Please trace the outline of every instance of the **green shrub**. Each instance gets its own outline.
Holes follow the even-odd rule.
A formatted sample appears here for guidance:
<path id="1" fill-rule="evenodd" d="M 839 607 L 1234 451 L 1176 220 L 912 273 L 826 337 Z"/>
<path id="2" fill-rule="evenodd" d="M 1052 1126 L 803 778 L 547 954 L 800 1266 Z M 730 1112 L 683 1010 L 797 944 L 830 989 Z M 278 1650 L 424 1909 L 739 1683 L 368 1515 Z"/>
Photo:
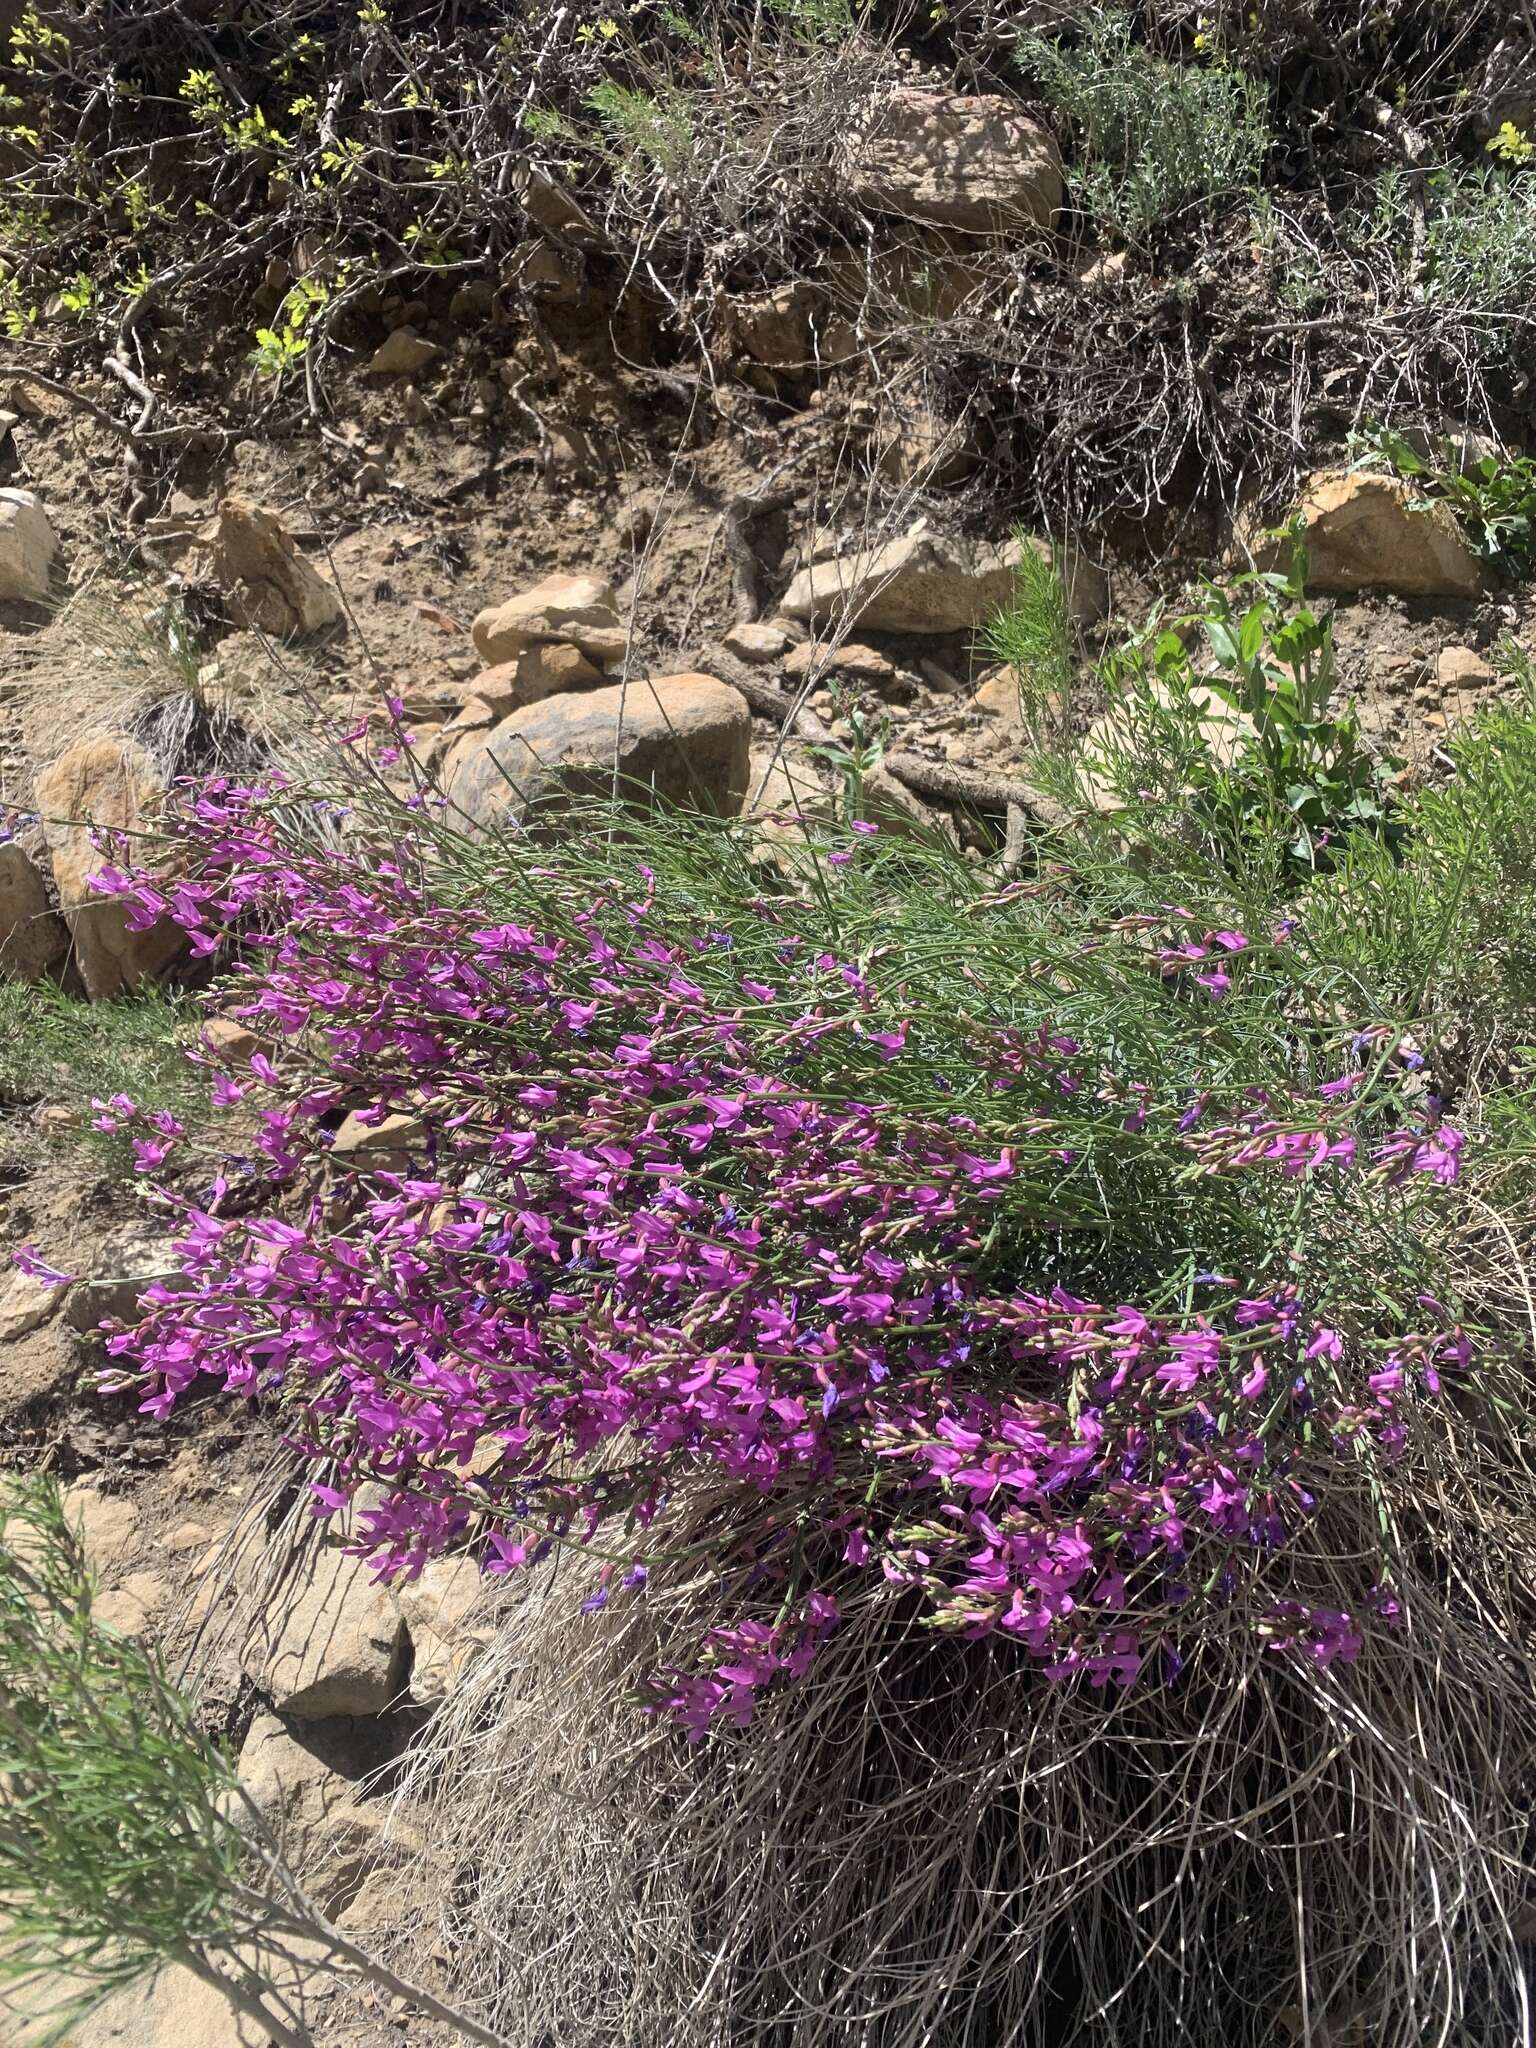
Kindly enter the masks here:
<path id="1" fill-rule="evenodd" d="M 1101 671 L 1109 707 L 1075 773 L 1101 807 L 1117 811 L 1127 831 L 1150 830 L 1158 841 L 1175 834 L 1191 853 L 1197 845 L 1217 870 L 1266 873 L 1277 890 L 1335 861 L 1348 836 L 1365 829 L 1391 842 L 1399 831 L 1391 816 L 1392 779 L 1401 764 L 1368 751 L 1353 707 L 1335 703 L 1338 682 L 1331 619 L 1294 602 L 1292 581 L 1276 574 L 1241 578 L 1232 593 L 1208 585 L 1201 606 L 1165 624 L 1156 619 L 1105 660 Z"/>
<path id="2" fill-rule="evenodd" d="M 1078 147 L 1071 185 L 1076 202 L 1098 230 L 1135 242 L 1184 213 L 1204 210 L 1236 197 L 1251 206 L 1270 139 L 1264 86 L 1240 69 L 1224 64 L 1179 65 L 1134 42 L 1130 14 L 1113 7 L 1089 16 L 1083 41 L 1071 45 L 1033 32 L 1019 39 L 1017 60 L 1038 79 L 1050 104 L 1069 121 Z"/>
<path id="3" fill-rule="evenodd" d="M 305 2048 L 311 2038 L 279 1989 L 251 1959 L 290 1956 L 295 1939 L 334 1966 L 408 1999 L 487 2048 L 507 2048 L 497 2037 L 369 1958 L 319 1914 L 292 1877 L 273 1838 L 220 1748 L 203 1732 L 194 1702 L 172 1682 L 158 1651 L 96 1622 L 90 1571 L 53 1481 L 37 1477 L 0 1479 L 0 2006 L 50 2027 L 42 2041 L 61 2043 L 83 2011 L 172 1959 L 221 1991 L 277 2048 Z"/>
<path id="4" fill-rule="evenodd" d="M 171 1685 L 155 1653 L 100 1626 L 92 1618 L 90 1577 L 56 1490 L 47 1480 L 11 1481 L 0 1492 L 0 1888 L 7 1931 L 0 1953 L 0 1984 L 29 1983 L 52 1974 L 90 1989 L 64 1998 L 63 2017 L 137 1977 L 164 1955 L 217 1939 L 225 1925 L 221 1900 L 240 1868 L 240 1834 L 219 1803 L 234 1790 L 233 1772 L 200 1731 L 194 1709 Z"/>

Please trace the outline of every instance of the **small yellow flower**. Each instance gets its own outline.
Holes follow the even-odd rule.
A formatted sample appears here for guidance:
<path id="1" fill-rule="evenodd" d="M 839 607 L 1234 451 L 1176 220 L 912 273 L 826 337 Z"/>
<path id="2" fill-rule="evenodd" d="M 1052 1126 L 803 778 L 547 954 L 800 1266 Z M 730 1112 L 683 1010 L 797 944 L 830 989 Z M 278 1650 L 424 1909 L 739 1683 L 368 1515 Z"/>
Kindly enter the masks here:
<path id="1" fill-rule="evenodd" d="M 1486 146 L 1488 151 L 1507 163 L 1516 164 L 1529 161 L 1536 152 L 1536 144 L 1510 120 L 1506 120 Z"/>
<path id="2" fill-rule="evenodd" d="M 620 33 L 619 23 L 611 17 L 605 17 L 599 21 L 598 26 L 599 32 L 604 40 L 612 40 Z"/>

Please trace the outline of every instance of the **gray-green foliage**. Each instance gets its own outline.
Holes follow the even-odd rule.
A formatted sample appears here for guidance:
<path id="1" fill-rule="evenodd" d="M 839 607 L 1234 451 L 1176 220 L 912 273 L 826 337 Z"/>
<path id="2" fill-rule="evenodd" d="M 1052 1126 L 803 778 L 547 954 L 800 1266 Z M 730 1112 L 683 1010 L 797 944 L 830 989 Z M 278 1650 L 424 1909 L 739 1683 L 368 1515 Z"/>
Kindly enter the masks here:
<path id="1" fill-rule="evenodd" d="M 1431 173 L 1419 186 L 1403 171 L 1388 172 L 1377 185 L 1373 210 L 1363 231 L 1430 306 L 1441 311 L 1474 337 L 1478 356 L 1491 363 L 1509 357 L 1529 332 L 1536 295 L 1536 179 L 1530 172 L 1486 165 L 1448 165 Z"/>
<path id="2" fill-rule="evenodd" d="M 3 1902 L 0 1985 L 33 1984 L 24 2009 L 39 2013 L 39 1975 L 60 1979 L 60 2024 L 96 1998 L 138 1977 L 163 1956 L 220 1939 L 226 1926 L 224 1896 L 240 1865 L 240 1838 L 224 1804 L 234 1787 L 233 1772 L 199 1727 L 193 1706 L 169 1681 L 156 1652 L 99 1625 L 93 1616 L 90 1576 L 55 1487 L 44 1479 L 10 1480 L 0 1492 L 0 1898 Z"/>
<path id="3" fill-rule="evenodd" d="M 814 41 L 841 41 L 854 31 L 859 11 L 854 0 L 767 0 L 768 12 L 784 21 L 792 31 Z"/>
<path id="4" fill-rule="evenodd" d="M 1067 42 L 1032 32 L 1019 39 L 1017 60 L 1038 80 L 1048 101 L 1070 122 L 1077 147 L 1071 182 L 1074 200 L 1099 229 L 1135 242 L 1178 215 L 1240 196 L 1250 204 L 1270 142 L 1266 91 L 1260 82 L 1234 65 L 1212 63 L 1184 67 L 1133 41 L 1131 15 L 1117 7 L 1090 12 L 1080 41 Z"/>

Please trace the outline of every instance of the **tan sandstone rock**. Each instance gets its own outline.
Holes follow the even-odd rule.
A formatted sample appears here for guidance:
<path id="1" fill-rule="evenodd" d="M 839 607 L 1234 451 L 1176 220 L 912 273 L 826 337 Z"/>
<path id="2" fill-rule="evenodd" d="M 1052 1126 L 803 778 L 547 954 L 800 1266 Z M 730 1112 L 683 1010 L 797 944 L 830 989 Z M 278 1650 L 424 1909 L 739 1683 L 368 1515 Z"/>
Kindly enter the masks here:
<path id="1" fill-rule="evenodd" d="M 0 600 L 42 602 L 50 596 L 51 568 L 59 546 L 51 523 L 36 494 L 20 488 L 0 488 Z"/>
<path id="2" fill-rule="evenodd" d="M 330 1548 L 302 1561 L 243 1647 L 242 1666 L 279 1712 L 305 1719 L 377 1714 L 392 1703 L 400 1692 L 407 1646 L 404 1624 L 392 1593 L 377 1582 L 363 1561 Z"/>
<path id="3" fill-rule="evenodd" d="M 36 981 L 65 956 L 69 943 L 68 929 L 52 907 L 44 877 L 26 850 L 15 839 L 0 844 L 0 979 Z"/>
<path id="4" fill-rule="evenodd" d="M 780 659 L 791 645 L 790 635 L 783 627 L 762 621 L 741 621 L 731 627 L 724 636 L 723 645 L 740 659 L 755 665 L 770 664 Z"/>
<path id="5" fill-rule="evenodd" d="M 1018 678 L 1013 669 L 1005 665 L 988 672 L 977 686 L 972 701 L 977 709 L 1007 727 L 1018 728 L 1022 722 Z"/>
<path id="6" fill-rule="evenodd" d="M 69 2030 L 67 2048 L 270 2048 L 269 2030 L 253 2020 L 239 2016 L 222 1993 L 180 1965 L 168 1965 L 119 1992 Z M 27 2048 L 25 2034 L 18 2048 Z"/>
<path id="7" fill-rule="evenodd" d="M 42 819 L 64 919 L 87 992 L 94 999 L 106 999 L 159 974 L 182 950 L 186 940 L 179 927 L 162 918 L 146 931 L 130 931 L 123 907 L 94 891 L 90 881 L 107 860 L 91 843 L 91 827 L 134 834 L 150 829 L 164 794 L 163 785 L 147 755 L 134 742 L 105 738 L 72 747 L 36 779 L 35 800 Z"/>
<path id="8" fill-rule="evenodd" d="M 470 685 L 474 699 L 488 704 L 497 720 L 557 694 L 603 687 L 607 678 L 578 646 L 567 642 L 540 642 L 528 646 L 510 660 L 485 669 Z"/>
<path id="9" fill-rule="evenodd" d="M 1437 660 L 1437 679 L 1440 686 L 1447 691 L 1478 691 L 1490 688 L 1497 682 L 1497 670 L 1487 658 L 1470 647 L 1454 645 L 1442 648 Z"/>
<path id="10" fill-rule="evenodd" d="M 164 1580 L 150 1572 L 139 1571 L 129 1574 L 117 1587 L 96 1596 L 91 1610 L 94 1620 L 121 1635 L 136 1638 L 144 1635 L 171 1598 L 170 1588 Z"/>
<path id="11" fill-rule="evenodd" d="M 98 1241 L 89 1258 L 88 1268 L 69 1289 L 64 1318 L 70 1327 L 83 1333 L 96 1330 L 103 1320 L 110 1318 L 128 1322 L 136 1321 L 142 1296 L 155 1283 L 177 1292 L 186 1287 L 166 1232 L 146 1222 L 123 1227 Z"/>
<path id="12" fill-rule="evenodd" d="M 745 793 L 751 728 L 749 709 L 739 693 L 711 676 L 690 673 L 552 697 L 516 713 L 487 735 L 469 734 L 450 754 L 444 768 L 444 788 L 451 802 L 472 822 L 484 824 L 523 817 L 530 809 L 564 794 L 606 796 L 617 770 L 620 795 L 639 796 L 648 791 L 664 801 L 735 814 Z"/>
<path id="13" fill-rule="evenodd" d="M 368 1171 L 402 1171 L 409 1165 L 413 1150 L 419 1151 L 424 1140 L 426 1128 L 421 1119 L 405 1113 L 393 1113 L 376 1122 L 365 1121 L 355 1112 L 347 1115 L 336 1130 L 331 1147 L 331 1155 Z"/>
<path id="14" fill-rule="evenodd" d="M 761 365 L 773 369 L 793 369 L 813 361 L 815 353 L 812 322 L 816 294 L 805 280 L 795 280 L 757 297 L 732 300 L 729 309 L 729 322 L 741 351 Z"/>
<path id="15" fill-rule="evenodd" d="M 228 598 L 236 623 L 280 640 L 308 637 L 340 622 L 345 614 L 335 587 L 301 554 L 294 538 L 277 514 L 244 498 L 232 496 L 219 503 L 217 531 L 209 551 L 211 574 Z"/>
<path id="16" fill-rule="evenodd" d="M 1001 96 L 967 96 L 901 88 L 864 120 L 848 151 L 848 174 L 854 197 L 877 211 L 968 234 L 1003 233 L 1029 224 L 1051 226 L 1064 198 L 1060 155 L 1049 129 Z"/>
<path id="17" fill-rule="evenodd" d="M 552 575 L 514 598 L 482 611 L 473 622 L 472 635 L 475 647 L 489 668 L 513 661 L 529 647 L 545 643 L 571 643 L 600 667 L 622 658 L 627 637 L 618 612 L 614 587 L 602 578 L 584 575 Z"/>
<path id="18" fill-rule="evenodd" d="M 490 1637 L 489 1627 L 476 1625 L 473 1616 L 485 1597 L 486 1582 L 475 1559 L 466 1556 L 439 1557 L 427 1562 L 417 1580 L 400 1582 L 396 1589 L 399 1606 L 408 1628 L 413 1652 L 409 1688 L 412 1699 L 419 1704 L 436 1704 L 449 1695 L 471 1657 Z"/>
<path id="19" fill-rule="evenodd" d="M 14 1342 L 40 1328 L 54 1317 L 62 1305 L 66 1289 L 49 1285 L 27 1272 L 13 1271 L 0 1282 L 0 1343 Z"/>
<path id="20" fill-rule="evenodd" d="M 1347 593 L 1375 587 L 1407 596 L 1476 597 L 1487 585 L 1483 566 L 1470 548 L 1450 508 L 1442 503 L 1420 508 L 1418 486 L 1400 477 L 1350 472 L 1323 472 L 1312 477 L 1299 509 L 1304 544 L 1308 553 L 1307 587 L 1316 591 Z M 1238 537 L 1262 567 L 1288 566 L 1289 546 L 1285 540 L 1243 528 Z"/>
<path id="21" fill-rule="evenodd" d="M 408 325 L 402 325 L 392 331 L 383 344 L 374 352 L 368 366 L 370 375 L 385 376 L 415 376 L 439 353 L 438 345 L 425 338 Z"/>
<path id="22" fill-rule="evenodd" d="M 895 665 L 886 655 L 862 643 L 846 642 L 840 645 L 808 641 L 798 646 L 783 660 L 785 675 L 800 681 L 813 673 L 834 674 L 873 685 L 888 682 L 896 673 Z"/>
<path id="23" fill-rule="evenodd" d="M 921 529 L 877 548 L 812 562 L 794 578 L 781 606 L 788 616 L 812 623 L 834 617 L 877 631 L 936 634 L 975 629 L 1013 596 L 1021 543 L 977 544 Z M 1101 616 L 1108 603 L 1107 579 L 1081 555 L 1058 550 L 1072 614 L 1082 624 Z M 1052 555 L 1049 543 L 1033 539 L 1026 544 L 1043 555 Z"/>
<path id="24" fill-rule="evenodd" d="M 121 1564 L 136 1543 L 140 1518 L 136 1505 L 126 1497 L 105 1495 L 88 1482 L 78 1481 L 65 1490 L 62 1503 L 66 1521 L 76 1531 L 92 1571 L 109 1581 L 116 1578 Z"/>

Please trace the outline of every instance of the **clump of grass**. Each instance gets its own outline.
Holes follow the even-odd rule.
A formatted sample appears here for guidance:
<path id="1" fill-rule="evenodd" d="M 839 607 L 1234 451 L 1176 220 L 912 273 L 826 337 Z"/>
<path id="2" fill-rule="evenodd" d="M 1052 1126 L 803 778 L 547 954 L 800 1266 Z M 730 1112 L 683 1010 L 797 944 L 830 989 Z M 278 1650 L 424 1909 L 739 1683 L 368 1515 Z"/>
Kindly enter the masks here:
<path id="1" fill-rule="evenodd" d="M 153 989 L 108 1001 L 90 1002 L 70 996 L 52 985 L 0 981 L 0 1103 L 16 1106 L 56 1102 L 76 1112 L 68 1138 L 90 1148 L 110 1171 L 126 1174 L 134 1168 L 130 1139 L 121 1133 L 95 1130 L 93 1104 L 123 1093 L 153 1109 L 168 1111 L 193 1130 L 206 1118 L 208 1097 L 186 1055 L 197 1034 L 199 1014 L 193 1002 Z"/>
<path id="2" fill-rule="evenodd" d="M 1173 63 L 1134 39 L 1131 16 L 1121 8 L 1088 9 L 1081 40 L 1073 43 L 1030 32 L 1016 43 L 1016 58 L 1039 82 L 1049 102 L 1069 122 L 1078 147 L 1072 187 L 1077 203 L 1098 230 L 1135 243 L 1165 224 L 1233 199 L 1251 207 L 1271 139 L 1263 84 L 1234 65 Z"/>

